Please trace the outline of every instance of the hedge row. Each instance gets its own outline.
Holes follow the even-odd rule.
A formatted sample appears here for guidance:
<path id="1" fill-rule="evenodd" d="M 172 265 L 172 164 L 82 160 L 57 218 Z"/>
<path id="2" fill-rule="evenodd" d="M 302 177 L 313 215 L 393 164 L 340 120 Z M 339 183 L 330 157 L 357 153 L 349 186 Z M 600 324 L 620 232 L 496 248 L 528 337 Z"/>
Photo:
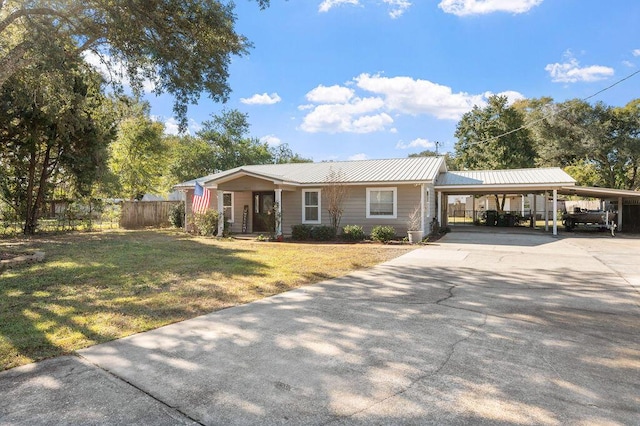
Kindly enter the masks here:
<path id="1" fill-rule="evenodd" d="M 292 239 L 296 241 L 330 241 L 335 240 L 337 236 L 336 231 L 333 227 L 322 225 L 315 226 L 302 224 L 292 226 Z M 374 241 L 378 241 L 386 243 L 396 237 L 396 232 L 394 228 L 390 226 L 377 226 L 372 229 L 371 237 Z M 366 236 L 362 227 L 358 225 L 345 225 L 342 230 L 341 239 L 348 241 L 359 241 L 364 240 Z"/>

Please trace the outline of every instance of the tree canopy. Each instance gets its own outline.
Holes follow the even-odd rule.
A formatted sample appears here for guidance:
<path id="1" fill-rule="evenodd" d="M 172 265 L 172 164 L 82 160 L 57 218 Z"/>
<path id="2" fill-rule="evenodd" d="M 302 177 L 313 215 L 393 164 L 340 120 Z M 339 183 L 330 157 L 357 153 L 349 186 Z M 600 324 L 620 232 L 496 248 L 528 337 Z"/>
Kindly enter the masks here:
<path id="1" fill-rule="evenodd" d="M 600 102 L 593 104 L 577 99 L 555 104 L 551 99 L 526 101 L 526 106 L 537 151 L 537 164 L 541 166 L 552 166 L 563 167 L 582 184 L 625 189 L 637 189 L 640 185 L 638 170 L 640 163 L 640 99 L 633 100 L 623 107 L 612 107 Z"/>
<path id="2" fill-rule="evenodd" d="M 24 234 L 34 234 L 45 198 L 57 181 L 62 180 L 72 183 L 76 193 L 81 195 L 89 193 L 107 157 L 105 149 L 114 134 L 113 120 L 105 106 L 110 101 L 101 94 L 102 78 L 78 57 L 68 57 L 59 50 L 51 50 L 51 60 L 23 68 L 11 75 L 0 88 L 0 193 L 3 199 L 24 221 Z"/>
<path id="3" fill-rule="evenodd" d="M 533 167 L 536 154 L 531 136 L 528 129 L 515 130 L 521 128 L 525 123 L 525 115 L 515 107 L 509 106 L 507 97 L 494 95 L 489 98 L 486 106 L 482 107 L 474 106 L 472 110 L 464 114 L 457 126 L 455 135 L 458 139 L 455 145 L 455 157 L 457 165 L 462 169 L 472 170 L 487 169 L 507 169 Z"/>
<path id="4" fill-rule="evenodd" d="M 183 127 L 186 123 L 187 104 L 196 102 L 203 91 L 216 101 L 225 101 L 230 91 L 228 84 L 228 67 L 231 55 L 244 55 L 252 45 L 245 37 L 235 32 L 234 4 L 215 0 L 183 0 L 179 1 L 147 0 L 114 1 L 110 0 L 0 0 L 0 86 L 19 70 L 37 63 L 40 52 L 46 52 L 47 46 L 60 40 L 74 40 L 67 48 L 68 57 L 73 57 L 90 50 L 101 56 L 114 74 L 120 73 L 117 63 L 124 64 L 124 73 L 130 82 L 135 94 L 139 92 L 145 79 L 152 81 L 156 93 L 168 92 L 175 97 L 174 111 Z M 256 0 L 261 8 L 268 6 L 270 0 Z"/>
<path id="5" fill-rule="evenodd" d="M 153 121 L 145 115 L 136 115 L 126 119 L 120 123 L 117 139 L 110 145 L 110 157 L 109 166 L 114 175 L 118 177 L 120 195 L 131 200 L 140 199 L 148 192 L 160 192 L 159 187 L 166 161 L 167 147 L 163 142 L 162 135 L 165 127 L 160 123 Z"/>

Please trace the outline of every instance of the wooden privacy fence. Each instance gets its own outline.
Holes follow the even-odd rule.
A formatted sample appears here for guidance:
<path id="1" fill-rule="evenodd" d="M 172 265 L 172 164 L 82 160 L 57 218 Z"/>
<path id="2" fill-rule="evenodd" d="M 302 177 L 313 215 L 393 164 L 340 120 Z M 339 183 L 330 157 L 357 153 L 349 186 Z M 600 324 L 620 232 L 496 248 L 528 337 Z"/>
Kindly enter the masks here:
<path id="1" fill-rule="evenodd" d="M 133 229 L 147 227 L 167 227 L 171 226 L 169 219 L 169 214 L 172 207 L 182 203 L 181 201 L 123 201 L 120 222 L 120 227 L 127 229 Z"/>

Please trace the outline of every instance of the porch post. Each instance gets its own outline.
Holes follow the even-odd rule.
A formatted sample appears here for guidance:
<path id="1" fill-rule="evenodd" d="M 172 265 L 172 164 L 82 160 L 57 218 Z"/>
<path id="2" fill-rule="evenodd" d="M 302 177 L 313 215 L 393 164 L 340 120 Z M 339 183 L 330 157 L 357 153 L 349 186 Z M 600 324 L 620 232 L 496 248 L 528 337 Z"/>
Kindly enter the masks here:
<path id="1" fill-rule="evenodd" d="M 275 201 L 277 204 L 277 211 L 275 212 L 276 216 L 276 237 L 281 236 L 282 234 L 282 189 L 278 187 L 275 191 Z"/>
<path id="2" fill-rule="evenodd" d="M 420 184 L 420 193 L 421 223 L 421 227 L 420 229 L 424 234 L 425 230 L 425 186 L 424 184 Z"/>
<path id="3" fill-rule="evenodd" d="M 545 231 L 549 231 L 549 226 L 548 207 L 548 191 L 545 190 L 544 193 L 544 211 L 545 227 Z"/>
<path id="4" fill-rule="evenodd" d="M 189 218 L 188 211 L 188 191 L 184 190 L 180 190 L 184 198 L 184 212 L 185 212 L 183 224 L 183 228 L 184 232 L 188 232 L 188 216 Z"/>
<path id="5" fill-rule="evenodd" d="M 525 209 L 525 194 L 522 194 L 521 197 L 521 216 L 524 217 Z"/>
<path id="6" fill-rule="evenodd" d="M 557 189 L 554 189 L 553 192 L 553 236 L 557 235 Z"/>
<path id="7" fill-rule="evenodd" d="M 218 237 L 222 237 L 224 232 L 224 224 L 225 220 L 224 215 L 224 206 L 223 191 L 218 190 L 216 191 L 217 197 L 217 210 L 219 215 L 218 220 Z"/>
<path id="8" fill-rule="evenodd" d="M 438 222 L 442 227 L 442 207 L 443 209 L 442 202 L 442 192 L 440 191 L 438 191 L 437 198 L 437 216 Z"/>
<path id="9" fill-rule="evenodd" d="M 618 206 L 617 225 L 617 231 L 622 231 L 622 218 L 623 212 L 622 214 L 623 208 L 623 201 L 622 197 L 618 197 Z"/>

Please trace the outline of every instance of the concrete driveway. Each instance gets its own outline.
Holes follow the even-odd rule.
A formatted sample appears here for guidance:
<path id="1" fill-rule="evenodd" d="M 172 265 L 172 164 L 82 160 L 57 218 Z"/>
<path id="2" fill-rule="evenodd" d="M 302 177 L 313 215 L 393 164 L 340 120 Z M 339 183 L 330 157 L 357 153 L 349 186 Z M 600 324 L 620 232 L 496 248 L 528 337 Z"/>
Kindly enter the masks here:
<path id="1" fill-rule="evenodd" d="M 280 424 L 583 424 L 640 424 L 640 239 L 591 234 L 557 238 L 538 233 L 509 234 L 454 232 L 437 242 L 375 268 L 245 305 L 79 351 L 77 356 L 61 357 L 0 373 L 0 424 Z"/>

